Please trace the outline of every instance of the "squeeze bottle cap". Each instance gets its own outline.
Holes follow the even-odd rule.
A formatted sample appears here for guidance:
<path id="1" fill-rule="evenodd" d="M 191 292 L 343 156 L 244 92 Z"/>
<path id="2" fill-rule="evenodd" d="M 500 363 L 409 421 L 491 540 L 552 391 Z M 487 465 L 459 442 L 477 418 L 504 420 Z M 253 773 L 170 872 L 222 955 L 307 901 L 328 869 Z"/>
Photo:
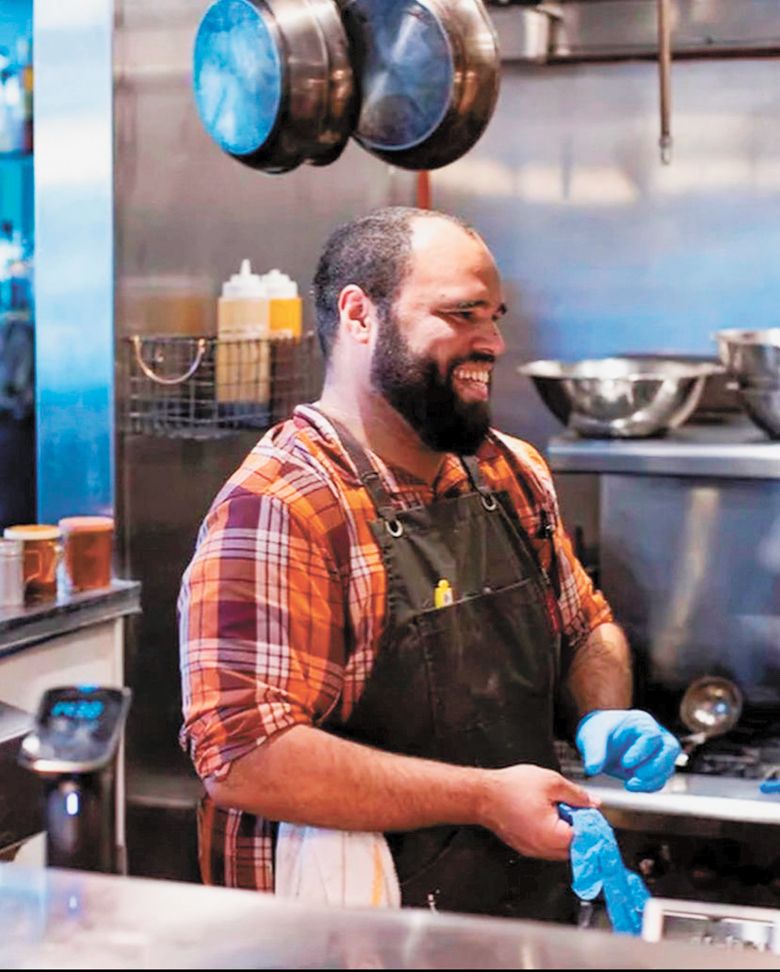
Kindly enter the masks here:
<path id="1" fill-rule="evenodd" d="M 267 297 L 267 293 L 263 280 L 258 274 L 252 273 L 250 259 L 244 259 L 241 264 L 240 273 L 232 275 L 230 279 L 223 284 L 222 297 L 232 299 L 263 299 Z"/>
<path id="2" fill-rule="evenodd" d="M 298 297 L 298 284 L 286 274 L 277 269 L 272 269 L 262 278 L 265 288 L 267 296 L 271 299 L 289 299 Z"/>

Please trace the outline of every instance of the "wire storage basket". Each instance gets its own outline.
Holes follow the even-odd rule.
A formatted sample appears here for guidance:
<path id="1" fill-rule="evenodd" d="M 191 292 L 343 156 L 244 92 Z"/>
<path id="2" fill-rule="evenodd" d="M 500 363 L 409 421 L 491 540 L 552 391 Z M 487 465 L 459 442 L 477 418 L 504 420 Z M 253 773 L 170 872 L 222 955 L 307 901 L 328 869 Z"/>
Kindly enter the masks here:
<path id="1" fill-rule="evenodd" d="M 166 336 L 132 336 L 123 340 L 121 414 L 121 425 L 124 433 L 179 438 L 205 439 L 225 436 L 233 431 L 250 428 L 264 429 L 288 417 L 296 405 L 314 397 L 317 366 L 314 335 L 310 333 L 301 338 L 245 339 L 227 340 L 214 337 Z"/>

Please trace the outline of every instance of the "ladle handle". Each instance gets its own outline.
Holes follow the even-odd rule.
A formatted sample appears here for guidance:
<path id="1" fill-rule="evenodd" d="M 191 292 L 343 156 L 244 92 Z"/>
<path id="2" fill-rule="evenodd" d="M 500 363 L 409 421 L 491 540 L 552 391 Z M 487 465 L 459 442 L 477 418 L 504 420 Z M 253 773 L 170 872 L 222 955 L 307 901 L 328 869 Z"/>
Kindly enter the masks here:
<path id="1" fill-rule="evenodd" d="M 695 749 L 706 741 L 707 735 L 702 731 L 680 739 L 682 750 L 675 761 L 675 766 L 680 767 L 684 767 L 688 764 L 691 754 Z"/>

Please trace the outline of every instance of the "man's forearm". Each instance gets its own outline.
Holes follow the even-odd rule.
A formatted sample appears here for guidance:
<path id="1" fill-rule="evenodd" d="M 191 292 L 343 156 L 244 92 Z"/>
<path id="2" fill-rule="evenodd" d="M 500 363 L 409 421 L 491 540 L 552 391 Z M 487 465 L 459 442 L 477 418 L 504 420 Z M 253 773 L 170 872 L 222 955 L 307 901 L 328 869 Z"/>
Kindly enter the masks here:
<path id="1" fill-rule="evenodd" d="M 207 780 L 207 790 L 217 803 L 276 820 L 350 830 L 405 830 L 441 824 L 474 824 L 480 816 L 479 804 L 484 783 L 484 771 L 393 754 L 360 745 L 309 726 L 296 726 L 279 734 L 234 763 L 225 781 Z"/>
<path id="2" fill-rule="evenodd" d="M 585 789 L 550 770 L 527 764 L 492 770 L 458 766 L 389 753 L 354 743 L 303 724 L 284 731 L 233 764 L 226 780 L 207 779 L 207 791 L 219 805 L 253 813 L 270 819 L 334 829 L 365 831 L 411 830 L 443 824 L 484 826 L 521 854 L 553 860 L 567 860 L 573 831 L 558 815 L 557 804 L 562 801 L 575 806 L 597 806 Z"/>
<path id="3" fill-rule="evenodd" d="M 621 628 L 613 623 L 605 623 L 595 628 L 586 641 L 577 651 L 572 660 L 568 674 L 567 687 L 579 717 L 595 709 L 621 709 L 630 707 L 632 695 L 632 681 L 630 651 L 627 640 Z"/>

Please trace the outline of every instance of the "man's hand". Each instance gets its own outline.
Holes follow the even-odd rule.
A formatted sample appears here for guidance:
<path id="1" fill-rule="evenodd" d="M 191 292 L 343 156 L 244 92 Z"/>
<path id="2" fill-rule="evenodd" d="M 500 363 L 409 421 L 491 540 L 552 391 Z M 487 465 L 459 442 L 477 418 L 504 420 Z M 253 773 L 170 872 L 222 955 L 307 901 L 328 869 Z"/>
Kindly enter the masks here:
<path id="1" fill-rule="evenodd" d="M 581 720 L 576 733 L 576 744 L 583 758 L 586 774 L 593 775 L 603 772 L 624 781 L 626 790 L 649 792 L 661 789 L 674 771 L 675 761 L 681 750 L 679 742 L 648 713 L 640 710 L 594 710 Z"/>
<path id="2" fill-rule="evenodd" d="M 492 831 L 509 846 L 526 856 L 552 860 L 567 860 L 574 829 L 559 817 L 558 803 L 563 802 L 579 807 L 595 807 L 599 803 L 581 787 L 567 780 L 556 772 L 531 765 L 524 764 L 485 772 L 486 782 L 479 823 Z"/>

